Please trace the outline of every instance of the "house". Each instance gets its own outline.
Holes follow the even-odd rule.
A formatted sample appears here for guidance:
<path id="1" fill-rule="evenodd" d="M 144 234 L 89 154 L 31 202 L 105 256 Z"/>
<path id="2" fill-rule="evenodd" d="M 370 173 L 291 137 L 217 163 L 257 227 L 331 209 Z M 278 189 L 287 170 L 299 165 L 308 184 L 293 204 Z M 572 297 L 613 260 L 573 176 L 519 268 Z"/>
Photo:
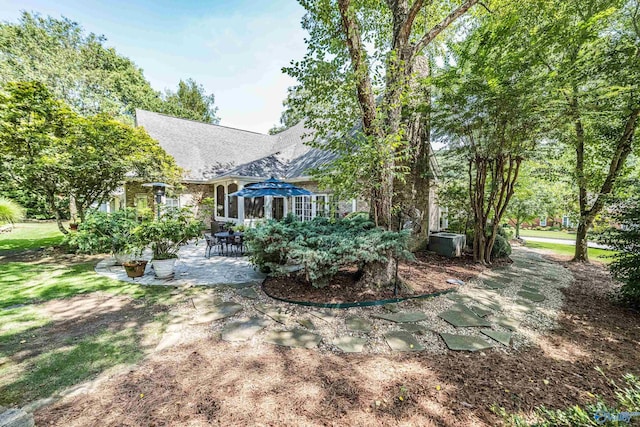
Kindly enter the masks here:
<path id="1" fill-rule="evenodd" d="M 143 127 L 176 162 L 185 172 L 180 192 L 168 192 L 162 203 L 176 207 L 193 206 L 197 211 L 203 199 L 209 197 L 215 200 L 215 220 L 223 222 L 248 223 L 257 218 L 268 218 L 281 219 L 291 212 L 303 221 L 319 216 L 338 215 L 342 216 L 352 212 L 368 210 L 368 204 L 361 200 L 338 201 L 327 191 L 320 190 L 310 173 L 312 169 L 332 160 L 335 155 L 330 152 L 311 147 L 305 143 L 312 139 L 312 130 L 306 128 L 302 122 L 278 134 L 270 135 L 178 118 L 143 110 L 136 110 L 136 125 Z M 272 176 L 311 191 L 314 195 L 284 198 L 270 197 L 247 199 L 240 197 L 227 197 L 248 184 L 263 181 Z M 118 203 L 137 208 L 153 208 L 154 198 L 151 190 L 135 180 L 130 180 L 124 186 Z M 440 223 L 440 210 L 435 206 L 431 211 L 433 230 L 438 230 Z"/>

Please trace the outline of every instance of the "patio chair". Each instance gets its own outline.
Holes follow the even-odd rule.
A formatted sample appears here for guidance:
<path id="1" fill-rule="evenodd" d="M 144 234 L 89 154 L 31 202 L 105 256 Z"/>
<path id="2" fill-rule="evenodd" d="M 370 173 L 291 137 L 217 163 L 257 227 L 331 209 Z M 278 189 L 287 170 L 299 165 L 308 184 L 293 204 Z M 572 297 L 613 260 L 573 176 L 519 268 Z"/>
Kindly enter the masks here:
<path id="1" fill-rule="evenodd" d="M 226 241 L 219 239 L 213 235 L 206 233 L 204 235 L 207 245 L 205 251 L 205 257 L 210 259 L 211 252 L 214 248 L 219 247 L 218 254 L 222 254 L 223 250 L 223 246 L 226 246 Z"/>
<path id="2" fill-rule="evenodd" d="M 240 256 L 244 254 L 243 236 L 235 236 L 231 239 L 230 244 L 231 248 L 234 253 Z"/>

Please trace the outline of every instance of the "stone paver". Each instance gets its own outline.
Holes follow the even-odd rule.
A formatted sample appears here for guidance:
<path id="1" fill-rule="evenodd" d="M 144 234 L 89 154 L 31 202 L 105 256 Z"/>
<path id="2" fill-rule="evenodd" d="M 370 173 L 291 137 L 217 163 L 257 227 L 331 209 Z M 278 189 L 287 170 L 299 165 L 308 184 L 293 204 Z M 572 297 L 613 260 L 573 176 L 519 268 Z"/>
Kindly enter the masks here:
<path id="1" fill-rule="evenodd" d="M 247 318 L 237 321 L 228 323 L 222 330 L 222 340 L 230 342 L 245 341 L 251 339 L 254 335 L 265 327 L 269 323 L 265 320 L 257 317 Z"/>
<path id="2" fill-rule="evenodd" d="M 408 332 L 420 335 L 423 335 L 429 331 L 430 330 L 426 327 L 422 325 L 413 323 L 405 323 L 400 325 L 401 326 L 399 327 Z"/>
<path id="3" fill-rule="evenodd" d="M 197 315 L 191 323 L 194 324 L 210 323 L 211 322 L 229 317 L 234 315 L 242 310 L 243 310 L 243 306 L 239 304 L 231 302 L 224 302 L 218 305 L 213 306 L 208 310 L 201 314 Z"/>
<path id="4" fill-rule="evenodd" d="M 539 293 L 535 292 L 523 291 L 518 291 L 517 295 L 533 302 L 539 302 L 544 301 L 546 297 L 543 295 Z"/>
<path id="5" fill-rule="evenodd" d="M 397 303 L 394 303 L 390 304 L 386 304 L 382 306 L 384 309 L 392 313 L 398 313 L 400 310 Z"/>
<path id="6" fill-rule="evenodd" d="M 292 330 L 277 330 L 269 332 L 263 341 L 273 344 L 281 346 L 303 348 L 311 349 L 317 347 L 322 338 L 318 335 L 312 333 L 302 329 L 296 328 Z"/>
<path id="7" fill-rule="evenodd" d="M 348 330 L 358 332 L 363 332 L 368 333 L 373 330 L 373 326 L 372 322 L 365 318 L 354 316 L 352 316 L 345 319 L 345 323 Z"/>
<path id="8" fill-rule="evenodd" d="M 311 315 L 320 319 L 326 322 L 332 322 L 336 320 L 337 320 L 337 314 L 332 310 L 326 309 L 324 310 L 315 310 L 310 312 Z"/>
<path id="9" fill-rule="evenodd" d="M 122 266 L 114 266 L 111 258 L 99 262 L 95 269 L 98 274 L 120 281 L 149 285 L 172 286 L 212 286 L 227 285 L 236 287 L 256 285 L 264 279 L 265 275 L 256 271 L 249 261 L 247 257 L 231 257 L 219 256 L 203 257 L 206 245 L 203 239 L 198 245 L 192 244 L 183 246 L 179 252 L 179 258 L 176 264 L 174 279 L 156 279 L 150 264 L 148 265 L 144 276 L 134 279 L 128 278 Z M 142 258 L 150 260 L 151 254 L 148 250 Z"/>
<path id="10" fill-rule="evenodd" d="M 264 304 L 256 304 L 254 307 L 256 310 L 266 315 L 276 322 L 280 323 L 285 324 L 289 317 L 287 314 L 281 313 L 280 309 L 270 305 Z"/>
<path id="11" fill-rule="evenodd" d="M 12 408 L 7 410 L 0 413 L 0 427 L 33 427 L 35 424 L 33 414 L 28 413 L 20 409 Z"/>
<path id="12" fill-rule="evenodd" d="M 428 318 L 426 314 L 421 312 L 397 312 L 399 313 L 379 314 L 375 314 L 370 317 L 386 320 L 396 323 L 404 323 L 415 322 L 425 320 Z"/>
<path id="13" fill-rule="evenodd" d="M 485 317 L 493 312 L 489 309 L 483 306 L 479 305 L 471 305 L 470 304 L 469 309 L 478 316 L 481 317 Z"/>
<path id="14" fill-rule="evenodd" d="M 539 293 L 539 288 L 531 286 L 523 285 L 521 287 L 522 290 L 529 292 L 535 293 Z"/>
<path id="15" fill-rule="evenodd" d="M 494 345 L 478 337 L 445 333 L 441 333 L 440 335 L 449 349 L 455 351 L 475 351 L 487 349 L 493 347 Z"/>
<path id="16" fill-rule="evenodd" d="M 519 327 L 520 323 L 520 322 L 516 320 L 506 316 L 502 315 L 503 316 L 497 316 L 494 321 L 494 323 L 503 327 L 509 330 L 514 331 Z"/>
<path id="17" fill-rule="evenodd" d="M 408 352 L 421 351 L 425 349 L 415 338 L 413 335 L 408 332 L 404 331 L 391 331 L 384 334 L 385 339 L 392 351 L 403 352 Z"/>
<path id="18" fill-rule="evenodd" d="M 512 332 L 506 332 L 496 331 L 489 329 L 481 329 L 481 333 L 506 346 L 510 346 L 511 344 Z"/>
<path id="19" fill-rule="evenodd" d="M 490 326 L 490 323 L 477 315 L 467 307 L 461 304 L 456 304 L 446 311 L 438 314 L 438 316 L 454 326 L 459 327 L 479 327 Z"/>
<path id="20" fill-rule="evenodd" d="M 506 285 L 490 279 L 483 279 L 484 286 L 489 289 L 496 290 L 500 290 L 506 288 Z"/>
<path id="21" fill-rule="evenodd" d="M 258 297 L 258 293 L 252 288 L 243 288 L 235 292 L 237 293 L 237 294 L 246 298 L 253 299 L 257 299 Z"/>
<path id="22" fill-rule="evenodd" d="M 344 336 L 342 337 L 338 337 L 333 340 L 332 344 L 337 347 L 344 352 L 351 353 L 360 353 L 362 352 L 367 341 L 365 338 L 361 338 L 349 336 Z"/>
<path id="23" fill-rule="evenodd" d="M 316 328 L 313 322 L 309 319 L 300 319 L 296 322 L 305 328 L 311 330 L 315 330 Z"/>

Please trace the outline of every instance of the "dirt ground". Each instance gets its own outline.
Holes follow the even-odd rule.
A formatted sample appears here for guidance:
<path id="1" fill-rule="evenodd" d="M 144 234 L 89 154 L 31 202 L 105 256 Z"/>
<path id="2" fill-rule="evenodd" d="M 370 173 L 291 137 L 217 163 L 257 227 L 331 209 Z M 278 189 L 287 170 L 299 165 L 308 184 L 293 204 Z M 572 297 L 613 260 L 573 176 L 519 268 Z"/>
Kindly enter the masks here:
<path id="1" fill-rule="evenodd" d="M 538 405 L 559 408 L 592 402 L 595 393 L 612 400 L 614 389 L 595 368 L 600 366 L 609 379 L 619 380 L 624 373 L 640 374 L 640 314 L 613 305 L 605 295 L 617 285 L 602 266 L 575 264 L 556 258 L 575 274 L 575 283 L 565 290 L 565 304 L 559 318 L 559 327 L 541 339 L 537 346 L 518 353 L 506 352 L 391 355 L 349 355 L 298 349 L 283 349 L 275 346 L 225 343 L 217 336 L 153 355 L 135 369 L 105 381 L 93 393 L 68 398 L 36 412 L 36 425 L 83 426 L 148 426 L 262 425 L 266 426 L 311 425 L 356 425 L 485 426 L 500 425 L 500 420 L 490 409 L 493 404 L 514 412 L 528 412 Z"/>
<path id="2" fill-rule="evenodd" d="M 401 262 L 398 269 L 398 276 L 402 284 L 398 289 L 398 294 L 395 296 L 393 287 L 378 289 L 373 289 L 358 281 L 359 277 L 355 270 L 339 272 L 328 286 L 321 288 L 316 288 L 303 278 L 287 276 L 267 279 L 263 286 L 268 295 L 295 301 L 308 301 L 320 303 L 336 303 L 379 300 L 435 293 L 456 287 L 456 285 L 447 284 L 446 280 L 452 278 L 466 281 L 482 272 L 486 268 L 472 262 L 472 258 L 468 256 L 457 258 L 448 258 L 432 253 L 417 254 L 416 260 Z M 495 268 L 502 264 L 495 264 Z"/>

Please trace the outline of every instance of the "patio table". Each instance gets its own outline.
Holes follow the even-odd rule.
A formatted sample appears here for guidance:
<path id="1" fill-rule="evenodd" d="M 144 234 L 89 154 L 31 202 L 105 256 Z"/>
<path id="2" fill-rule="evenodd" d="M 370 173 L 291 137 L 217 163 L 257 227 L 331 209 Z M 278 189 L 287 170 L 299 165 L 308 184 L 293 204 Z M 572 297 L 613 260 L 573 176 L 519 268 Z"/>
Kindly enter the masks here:
<path id="1" fill-rule="evenodd" d="M 229 246 L 239 246 L 240 252 L 242 256 L 244 247 L 243 246 L 243 238 L 244 232 L 236 232 L 232 233 L 226 232 L 219 232 L 214 234 L 214 236 L 224 243 L 224 247 L 226 248 L 226 255 L 229 255 Z M 222 252 L 222 245 L 221 250 Z"/>

